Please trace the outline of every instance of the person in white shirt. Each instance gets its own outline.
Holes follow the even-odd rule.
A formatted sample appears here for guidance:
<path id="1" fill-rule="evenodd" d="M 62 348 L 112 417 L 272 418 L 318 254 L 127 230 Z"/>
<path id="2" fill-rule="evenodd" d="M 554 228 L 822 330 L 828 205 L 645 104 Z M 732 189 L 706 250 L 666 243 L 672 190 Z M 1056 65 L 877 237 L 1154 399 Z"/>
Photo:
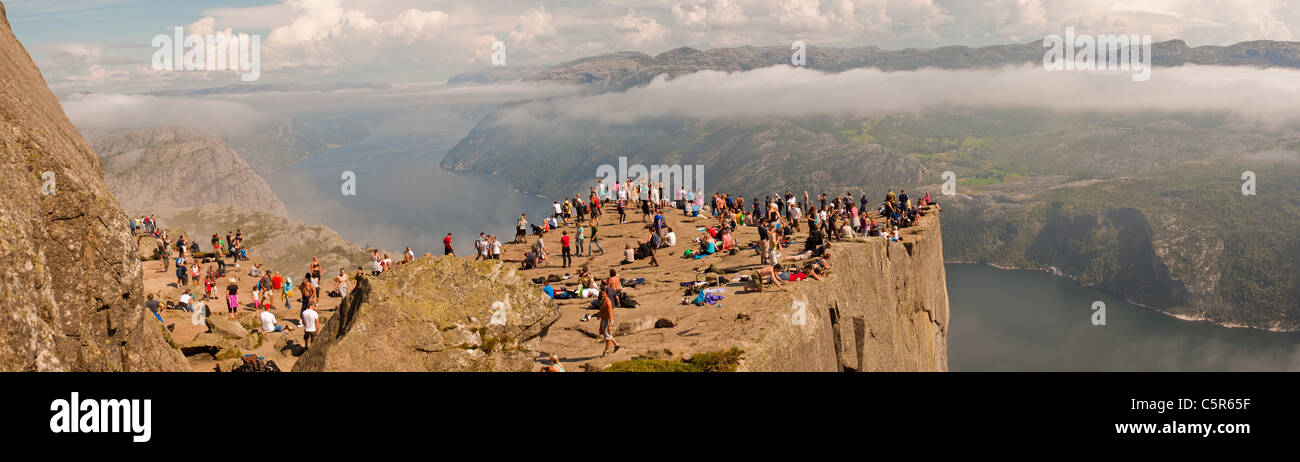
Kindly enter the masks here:
<path id="1" fill-rule="evenodd" d="M 304 347 L 309 348 L 314 337 L 315 337 L 318 330 L 318 313 L 314 310 L 315 306 L 314 304 L 310 307 L 301 313 L 301 318 L 304 330 Z"/>
<path id="2" fill-rule="evenodd" d="M 191 307 L 192 297 L 189 289 L 186 289 L 184 293 L 179 297 L 179 308 L 187 312 L 193 311 L 193 308 Z"/>
<path id="3" fill-rule="evenodd" d="M 489 242 L 485 234 L 486 233 L 481 233 L 479 238 L 475 242 L 475 246 L 477 253 L 475 260 L 485 260 L 490 259 L 490 255 Z"/>
<path id="4" fill-rule="evenodd" d="M 667 246 L 671 247 L 676 245 L 677 241 L 677 236 L 674 231 L 670 228 L 668 228 L 668 232 L 666 238 Z"/>
<path id="5" fill-rule="evenodd" d="M 269 305 L 263 307 L 263 311 L 259 316 L 260 321 L 261 323 L 262 331 L 267 333 L 278 332 L 287 332 L 291 330 L 289 327 L 278 325 L 275 317 L 269 310 Z"/>

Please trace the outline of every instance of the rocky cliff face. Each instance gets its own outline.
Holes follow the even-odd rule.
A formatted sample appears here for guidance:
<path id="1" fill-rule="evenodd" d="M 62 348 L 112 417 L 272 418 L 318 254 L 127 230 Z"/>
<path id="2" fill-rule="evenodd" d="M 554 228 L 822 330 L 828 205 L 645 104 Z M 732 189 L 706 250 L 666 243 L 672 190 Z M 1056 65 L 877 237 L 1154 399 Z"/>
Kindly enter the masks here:
<path id="1" fill-rule="evenodd" d="M 295 364 L 293 371 L 530 371 L 541 338 L 561 314 L 555 304 L 533 285 L 517 275 L 510 265 L 496 262 L 441 257 L 418 259 L 414 262 L 388 271 L 378 278 L 363 278 L 325 325 L 318 339 Z"/>
<path id="2" fill-rule="evenodd" d="M 0 6 L 0 178 L 0 273 L 0 320 L 0 371 L 124 371 L 185 370 L 185 359 L 167 343 L 165 328 L 142 307 L 141 270 L 125 215 L 103 181 L 99 158 L 69 121 L 30 57 L 14 36 Z"/>
<path id="3" fill-rule="evenodd" d="M 947 337 L 949 314 L 939 217 L 932 214 L 923 219 L 920 226 L 909 228 L 902 242 L 891 243 L 879 238 L 869 238 L 859 242 L 837 242 L 833 248 L 835 280 L 833 284 L 818 285 L 802 284 L 787 292 L 772 292 L 765 301 L 773 308 L 750 315 L 749 319 L 733 328 L 737 346 L 745 351 L 740 368 L 749 371 L 947 371 Z"/>
<path id="4" fill-rule="evenodd" d="M 265 181 L 234 151 L 219 138 L 193 129 L 178 127 L 165 127 L 124 131 L 93 138 L 92 143 L 103 164 L 105 182 L 126 210 L 132 213 L 149 213 L 163 208 L 192 207 L 208 204 L 228 204 L 282 216 L 286 214 L 285 208 Z"/>

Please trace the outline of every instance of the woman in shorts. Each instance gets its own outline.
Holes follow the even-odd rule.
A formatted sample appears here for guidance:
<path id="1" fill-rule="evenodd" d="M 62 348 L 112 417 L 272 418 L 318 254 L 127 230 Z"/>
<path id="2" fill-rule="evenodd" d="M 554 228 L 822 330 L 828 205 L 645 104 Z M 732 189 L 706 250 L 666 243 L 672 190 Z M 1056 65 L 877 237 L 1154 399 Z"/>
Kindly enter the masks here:
<path id="1" fill-rule="evenodd" d="M 236 314 L 239 304 L 237 279 L 233 277 L 229 279 L 230 284 L 227 287 L 228 294 L 227 298 L 228 314 L 229 319 L 234 320 L 236 319 Z"/>

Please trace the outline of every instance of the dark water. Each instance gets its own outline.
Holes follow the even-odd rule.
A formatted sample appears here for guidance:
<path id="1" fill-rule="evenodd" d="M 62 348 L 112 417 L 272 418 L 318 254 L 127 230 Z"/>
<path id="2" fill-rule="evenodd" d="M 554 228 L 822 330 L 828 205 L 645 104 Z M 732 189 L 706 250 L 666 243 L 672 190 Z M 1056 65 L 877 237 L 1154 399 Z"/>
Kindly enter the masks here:
<path id="1" fill-rule="evenodd" d="M 443 236 L 450 232 L 458 255 L 473 255 L 473 242 L 480 232 L 495 233 L 502 242 L 513 241 L 515 222 L 521 213 L 527 213 L 530 223 L 539 224 L 542 217 L 549 214 L 551 201 L 516 193 L 505 179 L 482 174 L 449 172 L 438 167 L 443 155 L 467 132 L 468 127 L 453 126 L 445 129 L 423 128 L 417 131 L 397 130 L 393 133 L 382 130 L 366 140 L 318 153 L 296 166 L 266 176 L 271 188 L 285 204 L 292 218 L 312 224 L 321 223 L 340 233 L 346 240 L 399 252 L 409 245 L 419 256 L 427 251 L 441 256 Z M 343 196 L 343 171 L 355 172 L 356 195 Z"/>
<path id="2" fill-rule="evenodd" d="M 1124 302 L 1121 298 L 1104 291 L 1084 287 L 1071 280 L 1032 270 L 1000 270 L 982 265 L 947 264 L 946 271 L 950 305 L 949 366 L 955 371 L 1300 371 L 1300 334 L 1219 327 L 1208 323 L 1184 321 Z M 1106 303 L 1106 326 L 1097 327 L 1091 323 L 1093 301 Z"/>

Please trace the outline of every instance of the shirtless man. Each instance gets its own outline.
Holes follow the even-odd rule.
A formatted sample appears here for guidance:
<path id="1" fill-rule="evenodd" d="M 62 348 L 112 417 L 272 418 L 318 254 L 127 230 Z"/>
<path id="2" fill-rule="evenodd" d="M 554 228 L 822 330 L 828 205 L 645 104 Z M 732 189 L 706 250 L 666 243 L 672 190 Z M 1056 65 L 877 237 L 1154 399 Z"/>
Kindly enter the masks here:
<path id="1" fill-rule="evenodd" d="M 603 357 L 610 352 L 610 346 L 614 347 L 614 352 L 617 352 L 620 347 L 614 339 L 612 318 L 613 314 L 613 304 L 607 291 L 601 291 L 600 296 L 598 319 L 600 319 L 600 333 L 605 343 L 605 347 L 601 357 Z M 617 276 L 611 276 L 611 280 L 617 280 Z"/>
<path id="2" fill-rule="evenodd" d="M 341 297 L 346 297 L 349 289 L 349 284 L 348 277 L 345 272 L 341 267 L 338 275 L 335 279 L 335 291 L 339 293 Z"/>
<path id="3" fill-rule="evenodd" d="M 613 303 L 617 305 L 620 301 L 617 295 L 622 290 L 621 279 L 618 277 L 615 269 L 610 269 L 610 276 L 606 281 L 604 286 L 613 293 Z"/>
<path id="4" fill-rule="evenodd" d="M 782 291 L 788 290 L 781 284 L 779 273 L 780 266 L 775 264 L 770 266 L 765 266 L 757 271 L 752 277 L 754 279 L 752 282 L 758 292 L 762 292 L 763 288 L 763 278 L 770 278 L 772 282 L 770 282 Z"/>

